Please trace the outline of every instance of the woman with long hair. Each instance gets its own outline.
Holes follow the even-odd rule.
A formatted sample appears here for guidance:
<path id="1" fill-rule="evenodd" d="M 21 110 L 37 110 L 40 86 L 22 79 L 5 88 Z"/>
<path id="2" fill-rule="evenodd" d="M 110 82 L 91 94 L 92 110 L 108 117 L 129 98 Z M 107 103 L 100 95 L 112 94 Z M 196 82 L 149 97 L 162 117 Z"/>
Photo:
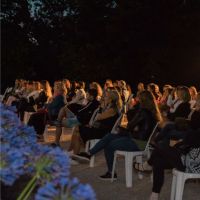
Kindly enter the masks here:
<path id="1" fill-rule="evenodd" d="M 89 160 L 91 156 L 95 154 L 104 148 L 105 157 L 107 163 L 108 171 L 103 175 L 99 177 L 104 180 L 111 179 L 111 174 L 114 157 L 114 153 L 116 150 L 129 151 L 136 151 L 143 150 L 144 146 L 150 136 L 151 133 L 157 122 L 163 121 L 161 115 L 154 97 L 152 93 L 148 91 L 144 91 L 139 94 L 139 108 L 135 114 L 131 119 L 128 119 L 128 124 L 126 128 L 118 126 L 118 133 L 115 134 L 111 133 L 108 134 L 99 141 L 93 148 L 89 150 L 89 153 L 82 152 L 76 157 L 80 159 Z M 114 177 L 116 180 L 117 176 L 115 173 Z"/>
<path id="2" fill-rule="evenodd" d="M 75 139 L 77 142 L 70 146 L 70 147 L 69 151 L 73 151 L 74 154 L 78 154 L 80 152 L 80 148 L 82 143 L 86 143 L 88 140 L 95 139 L 99 139 L 103 138 L 106 134 L 110 132 L 116 121 L 119 116 L 119 112 L 121 111 L 122 107 L 122 102 L 121 98 L 119 94 L 116 90 L 109 90 L 111 91 L 106 91 L 104 99 L 105 100 L 101 100 L 100 104 L 99 111 L 96 116 L 94 122 L 92 126 L 84 125 L 85 126 L 80 125 L 79 128 L 78 135 L 76 132 L 76 139 Z"/>

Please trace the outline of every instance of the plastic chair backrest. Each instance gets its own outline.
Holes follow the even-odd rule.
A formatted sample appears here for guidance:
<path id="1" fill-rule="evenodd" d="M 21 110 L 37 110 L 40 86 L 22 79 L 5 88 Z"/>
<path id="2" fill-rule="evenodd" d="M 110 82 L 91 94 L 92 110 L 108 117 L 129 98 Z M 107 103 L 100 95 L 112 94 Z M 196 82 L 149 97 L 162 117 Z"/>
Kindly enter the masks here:
<path id="1" fill-rule="evenodd" d="M 159 123 L 160 122 L 157 122 L 153 129 L 151 134 L 148 140 L 144 151 L 148 151 L 149 149 L 149 145 L 151 141 L 151 140 L 155 133 L 158 127 Z"/>
<path id="2" fill-rule="evenodd" d="M 93 113 L 91 118 L 89 122 L 89 125 L 92 126 L 95 119 L 99 110 L 99 108 L 97 108 Z"/>
<path id="3" fill-rule="evenodd" d="M 116 121 L 111 131 L 112 134 L 117 134 L 118 133 L 117 130 L 116 130 L 119 125 L 119 123 L 120 123 L 123 116 L 123 114 L 122 112 Z"/>

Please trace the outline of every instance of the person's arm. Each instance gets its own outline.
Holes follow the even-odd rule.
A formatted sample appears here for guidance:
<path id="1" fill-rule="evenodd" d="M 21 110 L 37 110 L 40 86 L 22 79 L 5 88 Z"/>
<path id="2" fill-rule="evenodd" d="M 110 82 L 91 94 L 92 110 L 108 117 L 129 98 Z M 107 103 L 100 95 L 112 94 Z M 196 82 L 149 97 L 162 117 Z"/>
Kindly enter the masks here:
<path id="1" fill-rule="evenodd" d="M 86 95 L 84 91 L 79 90 L 76 94 L 76 96 L 67 104 L 77 103 L 81 103 L 79 102 L 86 98 Z"/>
<path id="2" fill-rule="evenodd" d="M 107 109 L 103 112 L 102 113 L 98 113 L 95 119 L 95 121 L 103 120 L 113 116 L 117 113 L 116 112 L 113 108 L 108 108 L 110 109 Z"/>

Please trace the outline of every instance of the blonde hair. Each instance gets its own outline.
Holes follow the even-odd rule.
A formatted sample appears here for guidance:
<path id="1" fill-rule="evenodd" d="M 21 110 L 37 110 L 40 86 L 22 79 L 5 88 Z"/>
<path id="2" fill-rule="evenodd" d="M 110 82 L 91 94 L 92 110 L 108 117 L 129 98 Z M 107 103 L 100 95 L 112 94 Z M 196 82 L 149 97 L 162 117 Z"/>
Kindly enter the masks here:
<path id="1" fill-rule="evenodd" d="M 193 97 L 193 99 L 196 98 L 197 92 L 197 90 L 195 86 L 191 86 L 189 89 L 189 91 L 192 99 Z"/>
<path id="2" fill-rule="evenodd" d="M 92 88 L 96 89 L 97 91 L 98 96 L 102 97 L 103 93 L 103 91 L 99 83 L 95 82 L 92 82 L 91 84 Z"/>
<path id="3" fill-rule="evenodd" d="M 154 96 L 150 91 L 144 90 L 145 91 L 141 91 L 138 95 L 139 100 L 141 108 L 145 108 L 153 113 L 154 116 L 157 121 L 160 122 L 162 121 L 162 117 L 160 111 L 158 107 L 158 105 Z"/>
<path id="4" fill-rule="evenodd" d="M 65 94 L 66 93 L 66 89 L 63 83 L 64 82 L 58 81 L 57 80 L 54 84 L 54 94 L 57 93 Z"/>
<path id="5" fill-rule="evenodd" d="M 47 80 L 43 80 L 42 82 L 41 80 L 41 84 L 43 88 L 43 89 L 45 92 L 48 98 L 52 98 L 53 94 L 52 96 L 52 89 L 48 81 Z"/>
<path id="6" fill-rule="evenodd" d="M 117 109 L 118 112 L 120 112 L 122 108 L 122 100 L 120 95 L 118 91 L 114 90 L 109 90 L 107 94 L 108 94 L 110 99 L 111 99 L 111 105 L 112 103 L 111 107 L 115 109 Z"/>
<path id="7" fill-rule="evenodd" d="M 200 92 L 198 92 L 196 97 L 196 101 L 195 108 L 197 107 L 199 110 L 200 106 Z"/>

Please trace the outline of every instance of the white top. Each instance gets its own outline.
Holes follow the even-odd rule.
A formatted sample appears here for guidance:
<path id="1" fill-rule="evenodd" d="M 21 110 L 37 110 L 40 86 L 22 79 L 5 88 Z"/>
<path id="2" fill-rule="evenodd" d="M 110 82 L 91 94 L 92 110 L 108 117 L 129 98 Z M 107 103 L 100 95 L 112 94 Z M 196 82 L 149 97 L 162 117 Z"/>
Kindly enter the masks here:
<path id="1" fill-rule="evenodd" d="M 34 90 L 36 91 L 31 91 L 33 92 L 29 93 L 27 97 L 27 98 L 29 102 L 29 98 L 32 97 L 33 97 L 34 101 L 38 96 L 39 98 L 40 90 Z"/>
<path id="2" fill-rule="evenodd" d="M 67 104 L 77 103 L 75 104 L 86 105 L 84 104 L 88 102 L 84 101 L 86 100 L 86 93 L 84 89 L 79 89 L 76 93 L 75 97 L 71 98 L 73 99 Z"/>

